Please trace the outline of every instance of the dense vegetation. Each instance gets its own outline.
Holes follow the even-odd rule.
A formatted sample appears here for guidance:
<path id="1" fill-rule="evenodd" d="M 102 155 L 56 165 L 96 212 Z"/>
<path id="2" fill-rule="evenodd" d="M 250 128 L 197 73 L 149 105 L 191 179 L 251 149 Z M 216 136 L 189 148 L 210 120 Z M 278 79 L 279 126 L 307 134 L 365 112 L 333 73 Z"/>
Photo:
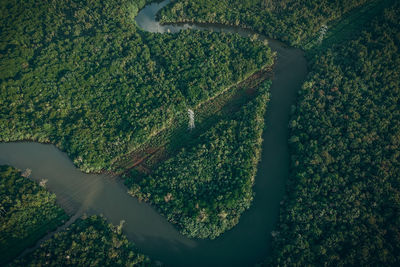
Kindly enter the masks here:
<path id="1" fill-rule="evenodd" d="M 264 66 L 272 64 L 272 57 L 269 49 L 262 42 L 250 40 L 233 35 L 191 31 L 165 35 L 145 33 L 136 28 L 134 17 L 146 1 L 121 0 L 93 1 L 86 0 L 48 1 L 21 1 L 5 0 L 0 3 L 0 141 L 29 140 L 54 143 L 68 154 L 81 169 L 88 171 L 98 171 L 110 168 L 111 164 L 122 155 L 134 149 L 161 130 L 171 126 L 173 118 L 189 107 L 205 100 Z"/>
<path id="2" fill-rule="evenodd" d="M 163 9 L 159 15 L 160 21 L 165 23 L 170 22 L 187 22 L 189 21 L 218 23 L 243 26 L 276 39 L 282 40 L 296 46 L 304 45 L 312 39 L 318 37 L 322 26 L 330 22 L 339 18 L 350 10 L 369 1 L 370 0 L 340 0 L 336 1 L 322 0 L 227 0 L 199 0 L 195 1 L 187 0 L 172 0 L 170 5 Z"/>
<path id="3" fill-rule="evenodd" d="M 10 266 L 80 266 L 149 266 L 151 263 L 148 257 L 136 251 L 132 243 L 129 242 L 123 234 L 121 234 L 122 226 L 114 226 L 108 223 L 101 217 L 93 216 L 85 219 L 79 219 L 66 230 L 55 234 L 51 239 L 47 240 L 31 253 L 20 259 L 14 261 Z"/>
<path id="4" fill-rule="evenodd" d="M 334 47 L 315 59 L 312 66 L 312 72 L 299 93 L 299 101 L 290 123 L 291 131 L 292 166 L 287 198 L 282 208 L 275 239 L 274 249 L 269 264 L 283 266 L 399 266 L 400 262 L 400 88 L 400 2 L 393 0 L 393 5 L 366 27 L 353 41 Z"/>
<path id="5" fill-rule="evenodd" d="M 40 238 L 49 231 L 52 230 L 64 221 L 68 217 L 61 208 L 56 205 L 55 195 L 50 193 L 45 189 L 27 178 L 21 176 L 20 171 L 8 166 L 0 166 L 0 239 L 0 264 L 6 262 L 14 257 L 27 247 L 32 245 Z"/>
<path id="6" fill-rule="evenodd" d="M 147 178 L 134 173 L 126 180 L 131 188 L 130 193 L 139 198 L 152 203 L 173 223 L 185 234 L 191 237 L 206 238 L 214 238 L 237 224 L 241 213 L 249 207 L 253 197 L 252 188 L 260 155 L 265 110 L 269 99 L 269 88 L 270 82 L 265 82 L 258 90 L 258 95 L 230 117 L 221 120 L 216 125 L 205 132 L 197 139 L 197 143 L 188 148 L 182 150 L 174 157 L 164 162 Z"/>

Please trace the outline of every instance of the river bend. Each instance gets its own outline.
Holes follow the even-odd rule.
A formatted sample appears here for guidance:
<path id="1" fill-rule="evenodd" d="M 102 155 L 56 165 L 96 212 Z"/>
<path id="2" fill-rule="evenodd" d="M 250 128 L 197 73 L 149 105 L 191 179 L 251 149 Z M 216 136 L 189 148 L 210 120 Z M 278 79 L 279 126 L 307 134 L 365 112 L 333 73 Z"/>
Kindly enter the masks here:
<path id="1" fill-rule="evenodd" d="M 70 213 L 84 213 L 103 214 L 112 224 L 118 224 L 121 220 L 125 220 L 123 231 L 132 242 L 144 253 L 148 255 L 154 260 L 158 260 L 169 266 L 251 266 L 265 259 L 271 239 L 271 232 L 279 214 L 279 206 L 284 194 L 285 183 L 289 174 L 288 134 L 288 125 L 291 107 L 295 102 L 297 93 L 307 73 L 307 65 L 302 50 L 291 48 L 277 41 L 268 40 L 272 50 L 278 52 L 271 89 L 271 97 L 266 115 L 266 129 L 263 135 L 262 154 L 254 186 L 255 196 L 251 208 L 243 213 L 238 225 L 214 240 L 205 240 L 189 239 L 179 233 L 165 218 L 161 216 L 148 204 L 142 203 L 127 194 L 127 189 L 119 179 L 103 174 L 86 174 L 75 168 L 68 156 L 52 145 L 29 142 L 0 143 L 0 164 L 6 164 L 22 169 L 31 168 L 33 180 L 48 179 L 47 188 L 56 194 L 58 203 Z M 176 32 L 182 29 L 212 30 L 239 34 L 245 38 L 255 34 L 249 30 L 234 27 L 200 24 L 160 25 L 155 19 L 155 14 L 170 1 L 167 1 L 151 4 L 142 9 L 135 19 L 137 24 L 142 30 L 157 33 Z M 260 35 L 261 40 L 266 38 Z"/>

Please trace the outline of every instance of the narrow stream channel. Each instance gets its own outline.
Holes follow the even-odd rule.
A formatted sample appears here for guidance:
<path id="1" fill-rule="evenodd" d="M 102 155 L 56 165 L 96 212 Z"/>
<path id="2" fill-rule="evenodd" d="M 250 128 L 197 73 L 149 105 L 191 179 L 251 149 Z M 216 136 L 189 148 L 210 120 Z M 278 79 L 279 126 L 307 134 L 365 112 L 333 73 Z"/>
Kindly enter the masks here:
<path id="1" fill-rule="evenodd" d="M 215 240 L 195 240 L 184 237 L 149 205 L 129 196 L 126 188 L 119 179 L 104 175 L 86 174 L 75 168 L 68 156 L 52 145 L 29 142 L 0 144 L 0 164 L 7 164 L 21 169 L 30 168 L 35 180 L 48 179 L 47 188 L 56 194 L 58 203 L 69 212 L 78 213 L 102 214 L 112 223 L 116 224 L 125 219 L 124 232 L 142 252 L 148 255 L 154 260 L 159 260 L 169 266 L 251 266 L 266 258 L 271 238 L 271 233 L 279 215 L 279 206 L 284 194 L 284 186 L 288 176 L 289 158 L 287 143 L 288 137 L 288 124 L 291 107 L 295 102 L 297 93 L 307 73 L 306 61 L 301 50 L 288 47 L 280 42 L 269 40 L 270 47 L 278 54 L 271 91 L 271 97 L 266 116 L 266 130 L 263 134 L 263 150 L 254 188 L 256 194 L 250 209 L 243 214 L 238 225 Z M 247 37 L 255 34 L 248 30 L 238 28 L 212 25 L 191 25 L 187 24 L 162 26 L 155 21 L 155 14 L 170 1 L 168 0 L 160 3 L 150 4 L 140 11 L 136 19 L 137 25 L 145 31 L 161 33 L 178 31 L 186 28 L 234 33 Z"/>

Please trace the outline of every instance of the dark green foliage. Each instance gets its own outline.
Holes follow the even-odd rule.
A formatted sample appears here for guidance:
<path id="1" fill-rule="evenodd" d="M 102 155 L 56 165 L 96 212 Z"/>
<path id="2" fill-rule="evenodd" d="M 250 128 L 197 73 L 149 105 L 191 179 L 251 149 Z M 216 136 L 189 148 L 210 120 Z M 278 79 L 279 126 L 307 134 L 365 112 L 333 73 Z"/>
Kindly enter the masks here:
<path id="1" fill-rule="evenodd" d="M 370 23 L 371 19 L 380 14 L 396 0 L 372 0 L 348 12 L 339 19 L 329 25 L 329 28 L 322 40 L 318 38 L 318 35 L 301 47 L 307 51 L 307 57 L 312 59 L 313 55 L 324 52 L 328 49 L 335 45 L 350 41 L 354 39 L 354 36 L 358 36 L 359 32 L 363 29 Z"/>
<path id="2" fill-rule="evenodd" d="M 183 149 L 174 157 L 164 162 L 148 177 L 141 177 L 134 173 L 128 181 L 132 183 L 130 193 L 153 204 L 167 217 L 170 222 L 175 223 L 182 232 L 190 237 L 205 238 L 214 238 L 237 224 L 241 213 L 249 207 L 253 197 L 252 188 L 260 155 L 262 141 L 261 137 L 264 127 L 264 116 L 269 97 L 268 91 L 270 82 L 265 82 L 260 88 L 257 96 L 238 111 L 230 118 L 223 119 L 213 127 L 208 130 L 199 137 L 196 144 L 189 148 Z"/>
<path id="3" fill-rule="evenodd" d="M 322 0 L 248 0 L 199 0 L 195 1 L 189 0 L 171 0 L 172 4 L 166 7 L 159 15 L 159 19 L 163 22 L 189 21 L 219 23 L 248 27 L 258 32 L 274 38 L 289 42 L 292 45 L 298 46 L 303 45 L 318 34 L 322 25 L 339 18 L 345 13 L 354 8 L 363 4 L 369 0 L 340 0 L 336 1 Z"/>
<path id="4" fill-rule="evenodd" d="M 106 222 L 102 217 L 93 216 L 86 219 L 79 219 L 66 230 L 55 234 L 51 239 L 45 241 L 40 247 L 24 257 L 13 262 L 11 266 L 86 266 L 149 266 L 151 263 L 148 257 L 136 251 L 134 247 L 121 232 L 121 226 L 116 227 Z"/>
<path id="5" fill-rule="evenodd" d="M 174 116 L 188 105 L 197 104 L 267 64 L 272 64 L 270 52 L 261 42 L 255 42 L 232 35 L 221 35 L 204 32 L 184 32 L 174 35 L 151 34 L 140 32 L 135 25 L 134 17 L 146 1 L 113 0 L 101 1 L 50 1 L 15 1 L 7 0 L 0 3 L 0 141 L 30 140 L 53 143 L 66 152 L 81 169 L 88 171 L 109 170 L 112 162 L 120 156 L 133 150 L 161 130 L 171 126 Z"/>
<path id="6" fill-rule="evenodd" d="M 46 190 L 27 178 L 22 177 L 19 171 L 9 166 L 0 166 L 0 259 L 0 263 L 6 262 L 16 256 L 24 249 L 35 244 L 36 241 L 49 231 L 54 229 L 68 217 L 61 208 L 56 205 L 55 195 L 50 193 Z"/>
<path id="7" fill-rule="evenodd" d="M 382 14 L 353 40 L 344 45 L 337 46 L 315 60 L 312 67 L 313 71 L 300 92 L 298 105 L 291 122 L 292 173 L 288 189 L 288 197 L 282 208 L 270 264 L 284 266 L 399 266 L 400 262 L 400 38 L 399 30 L 400 20 L 400 3 L 396 0 L 394 5 Z"/>
<path id="8" fill-rule="evenodd" d="M 189 105 L 194 105 L 207 100 L 211 97 L 215 96 L 220 90 L 243 79 L 249 74 L 265 66 L 272 66 L 274 57 L 270 49 L 265 45 L 258 41 L 253 42 L 236 35 L 203 31 L 186 30 L 181 32 L 177 35 L 173 34 L 166 34 L 158 35 L 155 39 L 153 34 L 147 34 L 146 42 L 151 52 L 152 58 L 156 58 L 159 66 L 163 67 L 163 75 L 173 78 L 173 82 L 178 90 L 181 92 Z"/>

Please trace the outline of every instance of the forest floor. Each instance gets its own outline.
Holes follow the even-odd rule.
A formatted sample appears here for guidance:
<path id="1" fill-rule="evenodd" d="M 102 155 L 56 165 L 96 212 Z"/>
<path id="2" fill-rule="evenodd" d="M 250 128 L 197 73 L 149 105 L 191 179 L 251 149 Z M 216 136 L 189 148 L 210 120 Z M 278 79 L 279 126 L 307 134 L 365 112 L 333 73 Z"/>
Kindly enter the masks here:
<path id="1" fill-rule="evenodd" d="M 183 148 L 187 148 L 193 146 L 199 136 L 221 120 L 230 117 L 244 105 L 257 95 L 257 89 L 261 83 L 267 79 L 271 79 L 273 75 L 272 68 L 265 68 L 256 72 L 237 84 L 228 88 L 218 95 L 200 104 L 194 109 L 195 117 L 195 128 L 192 130 L 188 130 L 188 118 L 187 114 L 178 115 L 172 123 L 172 127 L 164 130 L 155 135 L 147 142 L 137 149 L 123 156 L 113 164 L 113 169 L 116 170 L 116 175 L 120 175 L 133 168 L 140 172 L 148 174 L 162 162 L 174 155 Z"/>

